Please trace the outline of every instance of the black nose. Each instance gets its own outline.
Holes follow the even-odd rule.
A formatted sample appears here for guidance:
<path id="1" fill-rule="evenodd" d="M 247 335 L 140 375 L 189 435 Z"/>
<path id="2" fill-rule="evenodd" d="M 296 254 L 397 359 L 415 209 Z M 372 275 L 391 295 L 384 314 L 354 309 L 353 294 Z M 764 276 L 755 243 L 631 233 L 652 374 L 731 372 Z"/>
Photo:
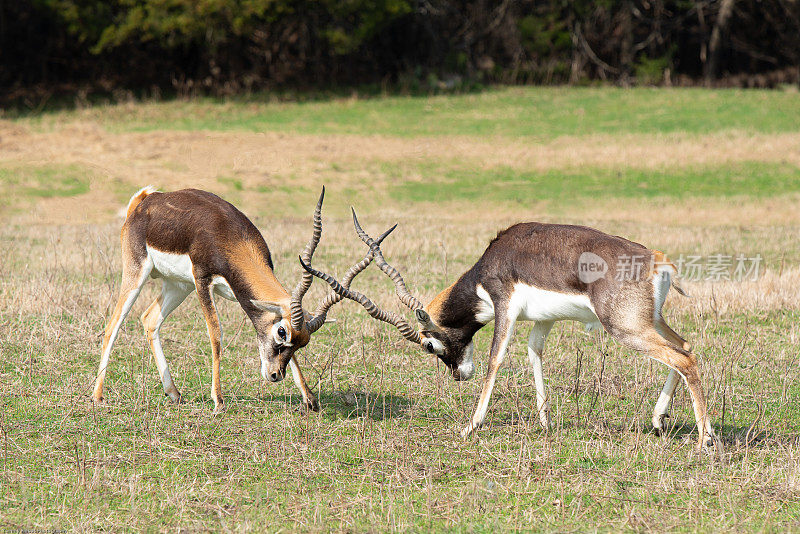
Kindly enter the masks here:
<path id="1" fill-rule="evenodd" d="M 273 382 L 277 382 L 279 379 L 279 375 L 277 372 L 273 372 L 270 376 L 270 380 Z"/>

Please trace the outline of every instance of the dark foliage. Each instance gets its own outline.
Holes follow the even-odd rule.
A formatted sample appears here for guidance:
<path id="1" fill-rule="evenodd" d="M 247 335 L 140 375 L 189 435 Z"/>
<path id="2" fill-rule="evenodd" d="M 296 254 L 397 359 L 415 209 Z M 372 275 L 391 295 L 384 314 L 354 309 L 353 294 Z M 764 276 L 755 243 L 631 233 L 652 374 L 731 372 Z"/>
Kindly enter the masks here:
<path id="1" fill-rule="evenodd" d="M 725 84 L 749 86 L 768 86 L 797 81 L 800 58 L 800 3 L 795 0 L 474 0 L 117 0 L 0 0 L 0 87 L 4 100 L 58 93 L 112 92 L 121 90 L 232 94 L 250 90 L 290 88 L 312 89 L 369 84 L 409 91 L 465 88 L 474 83 L 584 83 L 599 79 L 621 84 Z"/>

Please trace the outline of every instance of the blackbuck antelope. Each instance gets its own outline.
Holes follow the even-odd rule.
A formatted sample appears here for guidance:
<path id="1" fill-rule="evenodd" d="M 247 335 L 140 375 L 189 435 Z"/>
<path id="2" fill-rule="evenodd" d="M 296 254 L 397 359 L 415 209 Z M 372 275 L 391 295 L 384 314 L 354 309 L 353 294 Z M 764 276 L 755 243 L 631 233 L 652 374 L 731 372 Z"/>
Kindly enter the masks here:
<path id="1" fill-rule="evenodd" d="M 555 321 L 578 320 L 590 327 L 601 326 L 622 344 L 663 363 L 671 369 L 654 411 L 652 424 L 661 431 L 680 376 L 684 378 L 690 392 L 699 433 L 698 448 L 722 448 L 710 424 L 696 358 L 687 342 L 665 323 L 661 311 L 676 270 L 661 252 L 647 249 L 642 245 L 583 226 L 534 223 L 517 224 L 497 234 L 476 264 L 425 306 L 410 294 L 399 272 L 385 261 L 377 242 L 364 232 L 353 212 L 356 231 L 371 250 L 379 267 L 394 280 L 399 299 L 415 313 L 420 326 L 419 332 L 397 315 L 379 309 L 362 295 L 337 283 L 334 278 L 313 268 L 301 257 L 301 263 L 307 271 L 327 281 L 338 295 L 362 302 L 372 316 L 397 326 L 405 338 L 440 358 L 456 380 L 470 379 L 473 374 L 473 335 L 493 318 L 495 322 L 487 375 L 472 419 L 462 432 L 462 436 L 468 436 L 483 424 L 498 370 L 503 361 L 517 321 L 524 320 L 535 322 L 528 343 L 528 356 L 535 380 L 538 414 L 542 427 L 549 428 L 550 410 L 542 370 L 542 359 L 545 340 Z"/>
<path id="2" fill-rule="evenodd" d="M 106 328 L 93 398 L 98 403 L 103 401 L 103 384 L 111 351 L 121 326 L 148 278 L 162 278 L 162 293 L 144 312 L 141 319 L 154 356 L 165 394 L 174 402 L 180 402 L 181 395 L 173 382 L 162 348 L 159 333 L 164 320 L 195 290 L 205 318 L 212 347 L 212 379 L 211 394 L 217 412 L 224 406 L 220 380 L 221 336 L 220 323 L 214 303 L 214 295 L 238 302 L 255 327 L 263 378 L 276 383 L 283 379 L 288 365 L 301 392 L 305 409 L 319 410 L 318 401 L 308 387 L 294 355 L 326 321 L 327 313 L 342 297 L 332 292 L 321 302 L 312 318 L 303 310 L 302 301 L 314 278 L 306 271 L 290 296 L 275 276 L 270 252 L 264 239 L 253 223 L 233 205 L 208 192 L 192 189 L 163 193 L 147 186 L 131 198 L 121 233 L 123 265 L 122 282 L 118 301 Z M 320 239 L 322 230 L 321 211 L 324 195 L 323 187 L 313 217 L 313 234 L 302 253 L 303 260 L 310 261 Z M 343 281 L 346 287 L 373 260 L 372 250 L 362 260 L 350 268 Z M 379 242 L 392 231 L 394 226 L 378 238 Z"/>

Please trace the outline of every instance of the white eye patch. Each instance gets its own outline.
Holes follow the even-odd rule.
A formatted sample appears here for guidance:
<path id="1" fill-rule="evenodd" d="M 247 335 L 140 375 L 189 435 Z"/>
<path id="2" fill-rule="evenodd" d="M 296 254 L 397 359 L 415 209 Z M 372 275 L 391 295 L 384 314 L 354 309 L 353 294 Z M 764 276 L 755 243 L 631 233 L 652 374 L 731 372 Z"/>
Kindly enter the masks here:
<path id="1" fill-rule="evenodd" d="M 424 337 L 421 342 L 421 346 L 428 352 L 432 354 L 442 355 L 444 352 L 444 347 L 441 341 L 435 338 L 429 337 Z"/>
<path id="2" fill-rule="evenodd" d="M 292 346 L 291 339 L 291 330 L 288 321 L 284 319 L 278 322 L 273 325 L 271 330 L 272 336 L 276 343 L 286 346 Z"/>

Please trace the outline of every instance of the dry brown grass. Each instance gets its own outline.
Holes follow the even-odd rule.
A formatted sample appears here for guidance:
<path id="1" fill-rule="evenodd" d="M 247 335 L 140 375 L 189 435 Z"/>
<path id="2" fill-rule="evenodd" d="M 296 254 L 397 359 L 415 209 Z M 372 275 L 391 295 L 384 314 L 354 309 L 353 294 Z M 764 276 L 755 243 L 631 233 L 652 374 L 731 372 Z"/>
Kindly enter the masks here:
<path id="1" fill-rule="evenodd" d="M 475 168 L 507 167 L 539 171 L 593 167 L 663 169 L 754 161 L 800 165 L 800 133 L 750 135 L 733 133 L 709 135 L 631 135 L 564 137 L 544 142 L 508 139 L 478 139 L 460 136 L 406 139 L 378 136 L 203 132 L 110 133 L 94 122 L 70 122 L 53 131 L 36 131 L 12 122 L 0 121 L 1 166 L 81 164 L 92 172 L 91 191 L 81 197 L 52 199 L 37 203 L 34 221 L 54 223 L 106 222 L 116 211 L 124 193 L 152 183 L 167 190 L 192 187 L 227 193 L 240 189 L 249 192 L 235 200 L 245 211 L 263 210 L 266 203 L 276 203 L 281 216 L 299 212 L 323 183 L 348 191 L 348 201 L 362 200 L 362 208 L 368 210 L 379 200 L 383 212 L 402 214 L 410 207 L 390 204 L 386 189 L 393 179 L 380 171 L 380 163 L 398 164 L 435 162 L 446 165 L 455 162 Z M 649 221 L 703 226 L 742 224 L 771 225 L 800 223 L 797 196 L 769 196 L 768 198 L 623 200 L 612 199 L 601 204 L 581 202 L 575 211 L 587 220 Z M 477 215 L 486 220 L 529 217 L 571 216 L 570 210 L 551 211 L 547 198 L 539 198 L 533 190 L 530 207 L 508 206 L 497 215 L 467 202 L 448 203 L 449 211 L 471 220 Z"/>

